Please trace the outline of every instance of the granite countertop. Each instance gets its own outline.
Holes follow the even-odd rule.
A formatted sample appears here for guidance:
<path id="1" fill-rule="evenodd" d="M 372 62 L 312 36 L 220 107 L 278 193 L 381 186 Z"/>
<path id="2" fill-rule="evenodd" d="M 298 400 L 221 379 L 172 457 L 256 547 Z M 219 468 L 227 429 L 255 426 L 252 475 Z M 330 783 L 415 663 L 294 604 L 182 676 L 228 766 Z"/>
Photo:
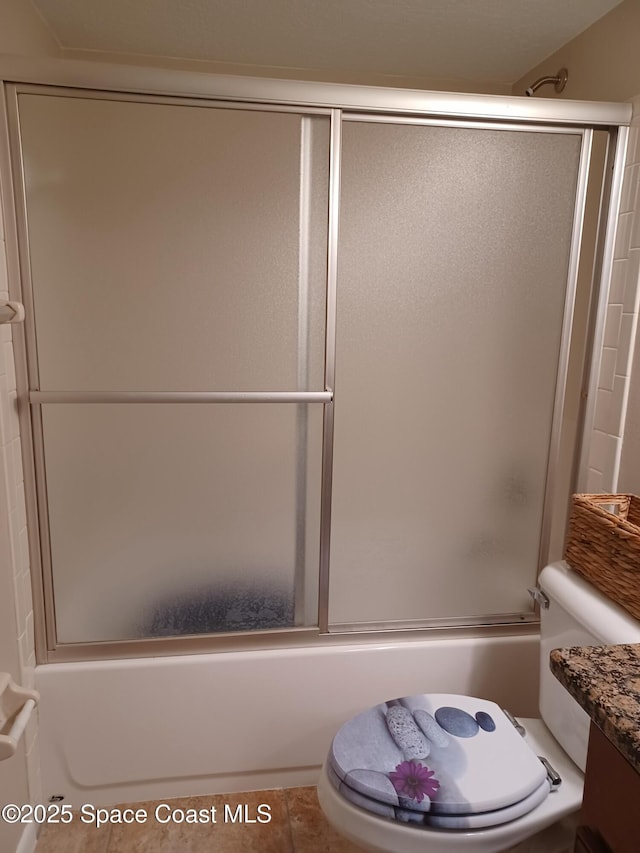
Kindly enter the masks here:
<path id="1" fill-rule="evenodd" d="M 552 650 L 550 657 L 550 666 L 553 673 L 617 749 L 640 774 L 640 643 L 597 647 L 575 647 Z"/>

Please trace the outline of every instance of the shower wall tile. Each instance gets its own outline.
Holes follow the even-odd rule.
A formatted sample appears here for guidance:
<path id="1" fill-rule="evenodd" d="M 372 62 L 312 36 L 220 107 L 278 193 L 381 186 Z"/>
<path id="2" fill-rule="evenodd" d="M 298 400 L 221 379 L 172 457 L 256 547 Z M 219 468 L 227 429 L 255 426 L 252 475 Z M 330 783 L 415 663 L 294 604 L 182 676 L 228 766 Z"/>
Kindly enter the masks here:
<path id="1" fill-rule="evenodd" d="M 26 503 L 24 481 L 17 484 L 17 505 L 15 510 L 16 514 L 15 523 L 17 525 L 16 529 L 22 530 L 24 527 L 25 535 L 27 532 Z"/>
<path id="2" fill-rule="evenodd" d="M 633 314 L 629 313 L 622 313 L 617 353 L 616 368 L 616 375 L 623 377 L 629 377 L 631 369 L 632 338 L 635 328 L 635 318 Z"/>
<path id="3" fill-rule="evenodd" d="M 609 434 L 611 434 L 612 421 L 613 415 L 613 391 L 609 391 L 602 389 L 598 389 L 595 415 L 594 422 L 594 426 L 595 430 Z"/>
<path id="4" fill-rule="evenodd" d="M 589 467 L 593 470 L 599 473 L 611 470 L 615 463 L 615 459 L 617 448 L 617 438 L 599 430 L 594 430 L 592 437 L 589 462 Z"/>
<path id="5" fill-rule="evenodd" d="M 5 468 L 6 484 L 6 491 L 8 500 L 8 504 L 10 515 L 14 512 L 17 501 L 17 488 L 15 466 L 15 456 L 13 446 L 14 441 L 4 443 Z M 10 527 L 10 536 L 13 537 L 15 533 L 14 529 Z M 16 551 L 13 556 L 19 556 Z"/>
<path id="6" fill-rule="evenodd" d="M 632 213 L 635 211 L 638 188 L 638 182 L 640 174 L 640 165 L 636 163 L 633 165 L 629 165 L 621 196 L 621 200 L 620 213 Z"/>
<path id="7" fill-rule="evenodd" d="M 628 268 L 626 272 L 625 290 L 623 300 L 623 311 L 629 313 L 637 313 L 638 309 L 638 301 L 640 274 L 640 249 L 630 249 L 629 258 L 627 264 Z"/>
<path id="8" fill-rule="evenodd" d="M 20 655 L 22 661 L 27 661 L 29 657 L 30 652 L 29 643 L 29 637 L 27 631 L 27 626 L 32 624 L 28 621 L 24 623 L 25 627 L 23 633 L 19 636 Z"/>
<path id="9" fill-rule="evenodd" d="M 4 365 L 4 374 L 10 376 L 15 376 L 15 367 L 12 342 L 10 341 L 6 341 L 2 343 L 3 353 L 2 361 Z"/>
<path id="10" fill-rule="evenodd" d="M 630 242 L 634 221 L 634 213 L 626 213 L 620 214 L 618 224 L 614 252 L 614 259 L 620 259 L 627 258 L 630 246 Z"/>
<path id="11" fill-rule="evenodd" d="M 19 438 L 19 421 L 17 411 L 17 395 L 15 389 L 15 374 L 11 375 L 7 372 L 4 377 L 2 415 L 1 419 L 2 431 L 1 440 L 5 449 L 10 445 L 12 441 Z"/>
<path id="12" fill-rule="evenodd" d="M 602 473 L 591 468 L 587 470 L 586 484 L 584 487 L 584 491 L 589 494 L 600 493 L 606 491 L 604 487 L 604 478 Z"/>
<path id="13" fill-rule="evenodd" d="M 21 670 L 12 674 L 25 686 L 33 688 L 35 667 L 34 618 L 32 600 L 29 551 L 26 522 L 25 495 L 18 414 L 14 356 L 12 338 L 12 326 L 0 324 L 0 488 L 6 495 L 9 534 L 8 541 L 3 543 L 0 555 L 0 569 L 3 573 L 3 587 L 13 588 L 13 599 L 17 628 L 15 646 Z M 41 800 L 42 793 L 39 752 L 37 711 L 30 721 L 25 736 L 27 774 L 30 800 L 33 804 Z M 9 299 L 5 230 L 0 207 L 0 299 Z"/>
<path id="14" fill-rule="evenodd" d="M 609 428 L 608 432 L 611 436 L 621 438 L 623 430 L 626 399 L 628 384 L 627 377 L 617 375 L 614 379 L 614 387 L 611 402 L 611 409 L 609 417 Z"/>
<path id="15" fill-rule="evenodd" d="M 17 597 L 18 601 L 17 611 L 19 624 L 27 625 L 27 616 L 32 613 L 31 588 L 29 581 L 29 574 L 23 570 L 17 578 L 18 593 Z M 28 660 L 32 650 L 30 645 L 27 650 L 26 660 Z"/>
<path id="16" fill-rule="evenodd" d="M 627 268 L 630 260 L 626 259 L 619 259 L 614 261 L 613 265 L 611 282 L 609 299 L 610 303 L 614 304 L 618 303 L 623 304 L 627 287 Z"/>
<path id="17" fill-rule="evenodd" d="M 640 216 L 636 213 L 633 217 L 633 219 L 630 230 L 630 236 L 629 249 L 640 249 Z"/>
<path id="18" fill-rule="evenodd" d="M 579 487 L 591 492 L 616 490 L 619 470 L 634 348 L 637 335 L 640 267 L 640 98 L 633 102 L 634 113 L 629 135 L 626 166 L 624 170 L 620 212 L 614 251 L 614 259 L 602 351 L 600 357 L 597 394 L 592 429 L 590 436 L 586 469 L 583 473 Z"/>
<path id="19" fill-rule="evenodd" d="M 8 299 L 8 284 L 6 262 L 6 254 L 5 250 L 4 233 L 0 239 L 0 298 Z M 0 211 L 0 221 L 2 221 L 2 216 Z"/>
<path id="20" fill-rule="evenodd" d="M 619 339 L 622 314 L 622 304 L 609 304 L 607 311 L 603 345 L 606 349 L 616 347 Z"/>
<path id="21" fill-rule="evenodd" d="M 636 162 L 631 168 L 629 186 L 629 209 L 634 212 L 637 210 L 637 207 L 640 200 L 640 163 Z"/>
<path id="22" fill-rule="evenodd" d="M 640 124 L 638 124 L 638 115 L 640 115 L 640 99 L 636 99 L 633 103 L 633 114 L 632 125 L 630 129 L 628 144 L 628 149 L 627 164 L 632 165 L 640 162 Z"/>
<path id="23" fill-rule="evenodd" d="M 0 374 L 0 447 L 4 451 L 5 446 L 9 443 L 8 433 L 10 428 L 9 425 L 9 417 L 8 413 L 9 407 L 9 380 L 6 374 L 6 367 Z M 4 361 L 0 351 L 0 360 L 4 366 Z"/>
<path id="24" fill-rule="evenodd" d="M 613 391 L 613 387 L 615 374 L 617 354 L 617 348 L 605 347 L 603 350 L 598 384 L 598 388 L 610 391 Z"/>

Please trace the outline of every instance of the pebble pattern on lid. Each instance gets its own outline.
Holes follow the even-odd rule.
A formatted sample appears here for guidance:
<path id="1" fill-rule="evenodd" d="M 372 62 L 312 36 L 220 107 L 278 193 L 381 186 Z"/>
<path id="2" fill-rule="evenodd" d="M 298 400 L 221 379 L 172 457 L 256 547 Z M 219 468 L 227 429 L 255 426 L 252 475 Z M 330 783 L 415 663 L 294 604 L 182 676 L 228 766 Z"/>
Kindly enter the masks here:
<path id="1" fill-rule="evenodd" d="M 480 727 L 476 719 L 466 712 L 460 709 L 453 707 L 444 707 L 436 710 L 435 714 L 435 718 L 438 724 L 448 733 L 455 736 L 465 738 L 473 737 L 478 734 Z M 495 725 L 494 728 L 489 730 L 495 730 Z"/>
<path id="2" fill-rule="evenodd" d="M 456 827 L 476 825 L 478 820 L 500 821 L 517 801 L 526 809 L 529 797 L 537 790 L 542 797 L 546 773 L 541 763 L 496 703 L 471 697 L 448 694 L 422 694 L 388 701 L 363 712 L 345 723 L 334 738 L 329 756 L 330 779 L 345 798 L 380 815 L 392 809 L 396 819 L 428 825 L 437 815 L 440 826 L 447 825 L 450 817 Z"/>

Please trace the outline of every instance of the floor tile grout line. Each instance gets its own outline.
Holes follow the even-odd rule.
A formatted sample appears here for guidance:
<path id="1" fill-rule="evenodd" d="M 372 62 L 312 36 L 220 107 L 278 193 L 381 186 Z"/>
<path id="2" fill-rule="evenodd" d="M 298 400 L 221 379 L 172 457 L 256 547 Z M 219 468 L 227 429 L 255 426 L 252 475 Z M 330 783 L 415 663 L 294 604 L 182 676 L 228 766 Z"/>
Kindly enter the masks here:
<path id="1" fill-rule="evenodd" d="M 293 833 L 293 829 L 291 823 L 291 814 L 289 806 L 289 796 L 287 787 L 282 789 L 284 795 L 285 805 L 290 841 L 291 853 L 296 853 Z"/>

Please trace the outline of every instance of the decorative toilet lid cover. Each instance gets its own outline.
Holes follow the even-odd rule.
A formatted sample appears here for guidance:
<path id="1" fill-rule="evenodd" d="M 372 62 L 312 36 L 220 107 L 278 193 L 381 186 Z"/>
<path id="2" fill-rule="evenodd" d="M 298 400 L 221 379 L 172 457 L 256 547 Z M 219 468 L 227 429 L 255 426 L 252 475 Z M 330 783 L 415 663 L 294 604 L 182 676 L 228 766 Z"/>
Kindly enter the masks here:
<path id="1" fill-rule="evenodd" d="M 537 792 L 546 796 L 548 787 L 545 768 L 497 704 L 486 700 L 451 694 L 423 694 L 390 701 L 373 707 L 344 724 L 334 738 L 329 756 L 330 775 L 343 793 L 350 791 L 382 806 L 386 816 L 391 817 L 387 810 L 415 813 L 420 822 L 428 813 L 434 820 L 424 821 L 435 825 L 461 826 L 461 821 L 436 821 L 437 816 L 466 816 L 503 810 L 525 801 Z M 521 814 L 539 804 L 538 800 Z"/>
<path id="2" fill-rule="evenodd" d="M 550 792 L 550 786 L 547 779 L 530 795 L 511 806 L 493 811 L 472 814 L 440 815 L 392 806 L 367 797 L 339 780 L 329 766 L 327 770 L 329 780 L 342 796 L 357 806 L 385 818 L 415 825 L 428 827 L 433 829 L 464 830 L 490 828 L 519 818 L 531 811 L 543 802 Z"/>

